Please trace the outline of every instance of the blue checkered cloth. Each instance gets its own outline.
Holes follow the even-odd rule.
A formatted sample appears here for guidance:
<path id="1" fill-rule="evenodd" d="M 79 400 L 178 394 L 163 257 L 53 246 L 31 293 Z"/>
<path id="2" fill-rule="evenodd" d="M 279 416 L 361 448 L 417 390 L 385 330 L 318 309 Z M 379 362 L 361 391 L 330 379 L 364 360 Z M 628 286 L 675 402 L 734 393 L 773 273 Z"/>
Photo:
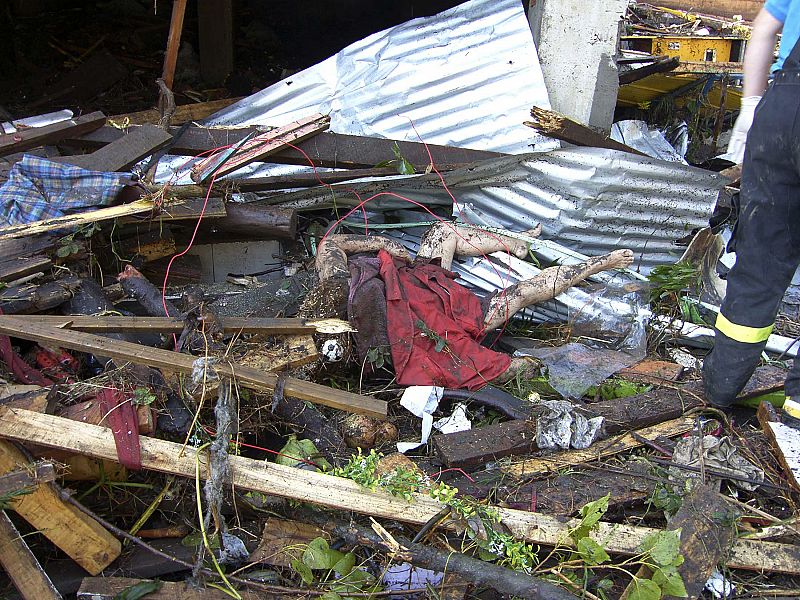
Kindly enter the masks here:
<path id="1" fill-rule="evenodd" d="M 79 212 L 92 207 L 109 205 L 123 187 L 131 182 L 130 174 L 92 171 L 71 165 L 58 163 L 39 157 L 26 154 L 21 160 L 12 166 L 8 179 L 0 188 L 0 227 L 19 225 Z"/>

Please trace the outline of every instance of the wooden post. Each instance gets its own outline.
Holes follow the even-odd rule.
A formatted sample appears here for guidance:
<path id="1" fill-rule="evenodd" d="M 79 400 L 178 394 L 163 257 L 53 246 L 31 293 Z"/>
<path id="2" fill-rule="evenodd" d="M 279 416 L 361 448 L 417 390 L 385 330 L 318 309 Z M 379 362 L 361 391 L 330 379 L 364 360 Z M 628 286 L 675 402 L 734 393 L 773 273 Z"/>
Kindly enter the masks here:
<path id="1" fill-rule="evenodd" d="M 24 600 L 61 600 L 61 596 L 28 547 L 25 540 L 4 511 L 0 511 L 0 564 L 14 584 Z"/>
<path id="2" fill-rule="evenodd" d="M 213 86 L 222 86 L 233 69 L 234 59 L 233 32 L 233 13 L 232 0 L 201 0 L 198 4 L 199 47 L 201 76 L 206 84 Z"/>
<path id="3" fill-rule="evenodd" d="M 173 85 L 178 53 L 179 49 L 187 0 L 173 0 L 173 7 L 169 32 L 162 74 L 162 78 L 167 87 L 171 90 Z M 203 0 L 198 4 L 204 4 Z"/>

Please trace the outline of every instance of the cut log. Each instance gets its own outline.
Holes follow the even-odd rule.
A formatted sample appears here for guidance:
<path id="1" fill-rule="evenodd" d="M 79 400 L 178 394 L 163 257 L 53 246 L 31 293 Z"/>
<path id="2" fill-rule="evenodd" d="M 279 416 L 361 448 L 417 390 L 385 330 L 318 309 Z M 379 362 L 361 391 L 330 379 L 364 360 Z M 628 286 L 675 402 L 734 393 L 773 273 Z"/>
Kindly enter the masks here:
<path id="1" fill-rule="evenodd" d="M 203 234 L 204 242 L 218 241 L 220 237 L 234 241 L 251 240 L 255 241 L 276 239 L 295 240 L 297 236 L 297 225 L 298 221 L 297 212 L 293 209 L 250 203 L 228 203 L 226 207 L 227 215 L 202 225 L 200 230 Z"/>
<path id="2" fill-rule="evenodd" d="M 165 316 L 176 317 L 180 315 L 180 311 L 169 301 L 162 298 L 162 292 L 157 288 L 135 268 L 131 265 L 127 265 L 122 273 L 118 275 L 118 280 L 127 294 L 136 299 L 139 303 L 150 316 Z"/>
<path id="3" fill-rule="evenodd" d="M 24 600 L 61 600 L 61 596 L 28 547 L 24 537 L 16 528 L 4 511 L 0 511 L 0 564 Z"/>
<path id="4" fill-rule="evenodd" d="M 800 430 L 783 424 L 778 414 L 769 402 L 761 402 L 757 412 L 757 417 L 762 428 L 770 442 L 777 457 L 786 472 L 789 483 L 800 492 Z"/>
<path id="5" fill-rule="evenodd" d="M 191 373 L 195 367 L 196 357 L 167 350 L 152 348 L 84 333 L 37 325 L 20 323 L 19 319 L 6 319 L 0 316 L 0 332 L 17 337 L 111 358 L 182 373 Z M 380 417 L 387 416 L 386 402 L 293 378 L 287 376 L 284 380 L 284 395 L 325 405 L 337 409 Z M 279 379 L 276 374 L 263 372 L 237 364 L 220 361 L 212 367 L 220 376 L 230 377 L 244 387 L 272 394 Z"/>
<path id="6" fill-rule="evenodd" d="M 106 117 L 102 112 L 94 112 L 83 116 L 59 122 L 51 125 L 26 129 L 9 134 L 0 135 L 0 156 L 21 152 L 40 146 L 54 144 L 70 136 L 81 136 L 105 125 Z"/>
<path id="7" fill-rule="evenodd" d="M 43 484 L 31 493 L 20 497 L 12 504 L 12 509 L 91 574 L 98 574 L 120 555 L 121 543 L 97 523 L 73 506 L 65 503 L 59 496 L 53 484 Z M 25 466 L 31 462 L 13 444 L 0 440 L 0 473 L 6 473 Z M 73 423 L 62 418 L 60 422 Z M 60 431 L 55 430 L 54 435 L 60 435 Z M 113 437 L 109 437 L 113 446 Z M 15 409 L 2 408 L 11 411 Z"/>
<path id="8" fill-rule="evenodd" d="M 416 494 L 410 502 L 383 492 L 367 490 L 350 480 L 238 456 L 230 456 L 231 483 L 236 487 L 325 506 L 418 525 L 423 525 L 442 511 L 443 505 L 429 496 Z M 116 458 L 116 447 L 110 430 L 49 415 L 0 407 L 0 437 L 25 442 L 67 449 L 87 455 L 112 460 Z M 738 540 L 733 545 L 727 563 L 730 568 L 800 574 L 800 546 L 760 541 Z M 567 532 L 579 523 L 575 520 L 565 520 L 542 514 L 495 507 L 498 515 L 514 535 L 533 543 L 551 546 L 571 543 Z M 142 468 L 194 478 L 196 465 L 199 459 L 201 478 L 207 475 L 207 452 L 197 456 L 193 448 L 183 448 L 181 444 L 143 436 L 141 440 Z M 650 528 L 601 522 L 592 534 L 611 553 L 634 555 L 645 537 L 658 530 Z"/>

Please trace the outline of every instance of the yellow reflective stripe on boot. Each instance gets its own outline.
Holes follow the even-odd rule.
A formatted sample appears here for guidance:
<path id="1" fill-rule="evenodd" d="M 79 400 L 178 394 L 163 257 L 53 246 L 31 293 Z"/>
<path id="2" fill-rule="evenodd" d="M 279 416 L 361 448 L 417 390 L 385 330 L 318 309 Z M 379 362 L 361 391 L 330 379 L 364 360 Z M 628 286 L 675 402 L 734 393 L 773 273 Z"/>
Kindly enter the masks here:
<path id="1" fill-rule="evenodd" d="M 758 343 L 768 339 L 775 325 L 773 324 L 766 327 L 756 328 L 736 324 L 730 321 L 721 313 L 718 313 L 715 326 L 721 333 L 734 340 L 745 343 Z"/>
<path id="2" fill-rule="evenodd" d="M 782 408 L 787 414 L 797 419 L 800 419 L 800 402 L 797 401 L 787 396 L 785 400 L 784 404 Z"/>

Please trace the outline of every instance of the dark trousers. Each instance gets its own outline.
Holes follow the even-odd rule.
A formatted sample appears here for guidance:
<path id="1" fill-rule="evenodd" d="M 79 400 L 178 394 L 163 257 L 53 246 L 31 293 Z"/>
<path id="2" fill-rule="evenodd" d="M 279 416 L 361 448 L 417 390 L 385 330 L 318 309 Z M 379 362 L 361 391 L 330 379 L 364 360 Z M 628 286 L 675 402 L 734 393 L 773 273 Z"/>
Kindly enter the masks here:
<path id="1" fill-rule="evenodd" d="M 733 239 L 737 260 L 727 279 L 727 292 L 717 322 L 714 348 L 704 363 L 704 377 L 707 399 L 716 405 L 729 406 L 750 378 L 757 365 L 784 294 L 800 262 L 800 61 L 800 42 L 788 58 L 783 69 L 775 75 L 773 82 L 756 109 L 754 121 L 747 138 L 740 194 L 740 211 Z M 800 396 L 800 359 L 796 359 L 786 382 L 786 396 Z"/>

